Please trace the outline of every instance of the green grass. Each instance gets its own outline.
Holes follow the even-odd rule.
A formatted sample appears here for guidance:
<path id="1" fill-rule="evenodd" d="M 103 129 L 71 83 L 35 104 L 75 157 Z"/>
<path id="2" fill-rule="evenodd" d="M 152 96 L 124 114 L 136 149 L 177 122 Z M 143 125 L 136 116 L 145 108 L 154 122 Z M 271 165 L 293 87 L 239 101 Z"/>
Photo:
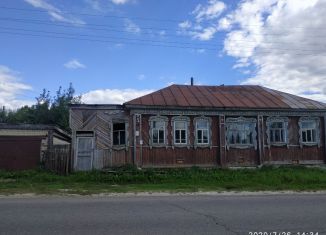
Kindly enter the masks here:
<path id="1" fill-rule="evenodd" d="M 67 193 L 82 194 L 122 192 L 185 192 L 208 191 L 240 191 L 281 190 L 309 191 L 320 190 L 326 190 L 326 170 L 319 168 L 291 167 L 264 167 L 260 169 L 241 169 L 237 170 L 225 169 L 208 169 L 210 170 L 196 168 L 186 169 L 177 169 L 155 170 L 153 169 L 139 170 L 130 167 L 118 169 L 113 172 L 96 171 L 88 172 L 76 172 L 66 176 L 62 176 L 40 170 L 16 172 L 0 171 L 0 194 L 26 193 L 47 194 L 63 194 Z"/>

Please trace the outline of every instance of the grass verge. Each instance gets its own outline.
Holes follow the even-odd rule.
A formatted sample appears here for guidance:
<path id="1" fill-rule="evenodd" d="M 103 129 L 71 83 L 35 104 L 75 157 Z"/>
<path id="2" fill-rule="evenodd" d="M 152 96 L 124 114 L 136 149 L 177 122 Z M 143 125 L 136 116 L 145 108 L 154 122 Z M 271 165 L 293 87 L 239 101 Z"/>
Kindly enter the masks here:
<path id="1" fill-rule="evenodd" d="M 185 192 L 208 191 L 271 191 L 286 190 L 303 191 L 326 190 L 326 170 L 318 168 L 308 168 L 297 166 L 299 167 L 264 167 L 260 169 L 241 169 L 237 170 L 225 169 L 208 169 L 210 170 L 196 168 L 186 169 L 175 169 L 157 170 L 151 169 L 143 170 L 139 170 L 132 168 L 122 168 L 112 172 L 99 171 L 85 172 L 76 172 L 66 176 L 61 176 L 48 172 L 40 170 L 16 172 L 0 171 L 0 194 L 28 193 L 45 194 L 64 194 L 68 193 L 79 194 L 85 194 L 123 192 Z"/>

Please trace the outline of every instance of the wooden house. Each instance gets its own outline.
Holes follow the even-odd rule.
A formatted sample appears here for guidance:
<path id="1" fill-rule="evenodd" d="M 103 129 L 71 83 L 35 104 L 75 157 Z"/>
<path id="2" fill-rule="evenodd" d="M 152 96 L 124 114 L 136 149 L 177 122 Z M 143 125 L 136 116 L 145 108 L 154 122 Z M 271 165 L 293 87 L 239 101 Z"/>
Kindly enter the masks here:
<path id="1" fill-rule="evenodd" d="M 192 166 L 209 167 L 220 167 L 257 166 L 269 164 L 323 164 L 326 158 L 325 139 L 326 104 L 286 93 L 259 86 L 240 85 L 234 86 L 173 85 L 152 93 L 127 102 L 122 105 L 72 105 L 70 109 L 70 125 L 72 129 L 72 137 L 74 169 L 81 170 L 99 169 L 126 164 L 134 164 L 139 167 L 188 167 Z"/>

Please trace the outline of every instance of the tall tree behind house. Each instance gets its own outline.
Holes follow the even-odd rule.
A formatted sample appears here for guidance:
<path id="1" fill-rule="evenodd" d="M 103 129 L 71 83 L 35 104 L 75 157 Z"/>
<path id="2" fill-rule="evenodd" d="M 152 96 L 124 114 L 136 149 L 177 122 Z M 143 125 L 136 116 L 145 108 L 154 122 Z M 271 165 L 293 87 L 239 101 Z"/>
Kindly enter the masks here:
<path id="1" fill-rule="evenodd" d="M 69 131 L 69 104 L 81 104 L 81 96 L 75 96 L 75 90 L 70 82 L 70 84 L 67 90 L 64 89 L 60 86 L 55 96 L 51 96 L 50 92 L 45 89 L 44 88 L 42 92 L 36 99 L 36 104 L 31 106 L 25 106 L 14 111 L 2 108 L 0 112 L 0 123 L 7 123 L 16 124 L 20 123 L 41 124 L 54 124 L 67 131 Z"/>

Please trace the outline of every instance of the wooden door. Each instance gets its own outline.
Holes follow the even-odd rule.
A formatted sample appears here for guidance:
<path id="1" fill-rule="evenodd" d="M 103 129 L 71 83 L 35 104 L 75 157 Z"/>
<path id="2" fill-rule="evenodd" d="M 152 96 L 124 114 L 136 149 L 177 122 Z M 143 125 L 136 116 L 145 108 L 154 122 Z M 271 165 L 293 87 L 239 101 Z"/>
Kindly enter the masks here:
<path id="1" fill-rule="evenodd" d="M 77 137 L 77 170 L 80 171 L 88 171 L 92 169 L 93 153 L 93 137 Z"/>

